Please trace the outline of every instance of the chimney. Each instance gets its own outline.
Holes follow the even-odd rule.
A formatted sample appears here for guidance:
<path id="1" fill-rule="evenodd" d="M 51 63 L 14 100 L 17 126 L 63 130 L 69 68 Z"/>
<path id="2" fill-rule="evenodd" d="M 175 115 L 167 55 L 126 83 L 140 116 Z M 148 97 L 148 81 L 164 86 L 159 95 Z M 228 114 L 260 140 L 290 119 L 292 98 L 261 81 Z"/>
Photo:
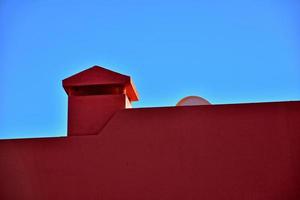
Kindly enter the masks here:
<path id="1" fill-rule="evenodd" d="M 131 108 L 131 101 L 138 101 L 138 95 L 135 89 L 134 85 L 129 76 L 123 75 L 98 66 L 94 66 L 63 80 L 62 82 L 65 90 L 68 95 L 68 136 L 89 135 L 97 134 L 106 124 L 115 112 L 127 108 Z"/>

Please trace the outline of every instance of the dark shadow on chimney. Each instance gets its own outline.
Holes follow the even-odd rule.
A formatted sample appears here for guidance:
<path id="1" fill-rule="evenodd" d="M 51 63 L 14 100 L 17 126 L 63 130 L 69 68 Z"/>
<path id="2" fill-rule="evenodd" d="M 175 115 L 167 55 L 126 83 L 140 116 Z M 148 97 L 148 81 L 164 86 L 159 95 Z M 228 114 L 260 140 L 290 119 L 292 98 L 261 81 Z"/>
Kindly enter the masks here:
<path id="1" fill-rule="evenodd" d="M 85 86 L 74 86 L 67 88 L 69 96 L 81 96 L 98 95 L 117 94 L 125 94 L 125 91 L 124 86 L 118 85 L 89 85 Z"/>

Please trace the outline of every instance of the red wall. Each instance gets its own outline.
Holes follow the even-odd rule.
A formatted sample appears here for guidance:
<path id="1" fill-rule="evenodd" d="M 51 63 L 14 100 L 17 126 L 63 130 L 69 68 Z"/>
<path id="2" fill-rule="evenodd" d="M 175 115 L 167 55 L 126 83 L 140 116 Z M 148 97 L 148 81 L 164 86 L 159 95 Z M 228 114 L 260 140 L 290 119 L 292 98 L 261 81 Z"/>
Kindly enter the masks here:
<path id="1" fill-rule="evenodd" d="M 126 100 L 127 98 L 125 94 L 115 94 L 111 95 L 101 95 L 79 96 L 68 96 L 68 135 L 74 136 L 81 135 L 90 135 L 97 134 L 105 125 L 113 115 L 116 112 L 125 108 L 126 108 Z"/>
<path id="2" fill-rule="evenodd" d="M 0 199 L 6 200 L 21 199 L 35 200 L 72 199 L 101 199 L 152 200 L 156 199 L 173 200 L 194 200 L 198 199 L 207 200 L 300 200 L 300 102 L 284 102 L 278 103 L 179 107 L 162 108 L 128 109 L 117 112 L 98 135 L 78 136 L 63 138 L 8 140 L 0 141 Z"/>

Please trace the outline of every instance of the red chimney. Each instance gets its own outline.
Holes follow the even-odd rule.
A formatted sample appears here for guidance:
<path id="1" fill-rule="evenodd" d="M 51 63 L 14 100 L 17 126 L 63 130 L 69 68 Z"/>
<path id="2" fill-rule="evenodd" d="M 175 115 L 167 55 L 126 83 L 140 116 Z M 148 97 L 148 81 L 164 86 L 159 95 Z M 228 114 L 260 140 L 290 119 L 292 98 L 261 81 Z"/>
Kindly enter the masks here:
<path id="1" fill-rule="evenodd" d="M 131 101 L 138 101 L 138 95 L 135 89 L 134 85 L 129 76 L 123 75 L 98 66 L 94 66 L 70 77 L 63 80 L 63 86 L 68 96 L 68 136 L 79 135 L 89 135 L 96 134 L 101 130 L 116 111 L 127 108 L 131 108 Z"/>

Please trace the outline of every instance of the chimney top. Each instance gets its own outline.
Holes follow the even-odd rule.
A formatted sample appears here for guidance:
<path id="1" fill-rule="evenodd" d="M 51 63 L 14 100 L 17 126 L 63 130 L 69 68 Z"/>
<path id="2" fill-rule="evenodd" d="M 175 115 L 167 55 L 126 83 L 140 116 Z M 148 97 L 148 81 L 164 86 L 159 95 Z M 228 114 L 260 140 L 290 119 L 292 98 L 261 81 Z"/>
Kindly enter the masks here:
<path id="1" fill-rule="evenodd" d="M 111 87 L 119 86 L 120 87 L 124 87 L 124 91 L 130 100 L 131 101 L 137 101 L 138 99 L 138 94 L 136 90 L 132 80 L 131 80 L 130 76 L 125 75 L 115 72 L 112 71 L 99 66 L 94 66 L 90 68 L 78 73 L 63 80 L 63 86 L 66 92 L 69 96 L 72 95 L 72 91 L 79 88 L 93 88 L 89 90 L 89 91 L 93 93 L 94 92 L 99 88 L 108 86 Z M 103 92 L 103 88 L 101 91 Z"/>

